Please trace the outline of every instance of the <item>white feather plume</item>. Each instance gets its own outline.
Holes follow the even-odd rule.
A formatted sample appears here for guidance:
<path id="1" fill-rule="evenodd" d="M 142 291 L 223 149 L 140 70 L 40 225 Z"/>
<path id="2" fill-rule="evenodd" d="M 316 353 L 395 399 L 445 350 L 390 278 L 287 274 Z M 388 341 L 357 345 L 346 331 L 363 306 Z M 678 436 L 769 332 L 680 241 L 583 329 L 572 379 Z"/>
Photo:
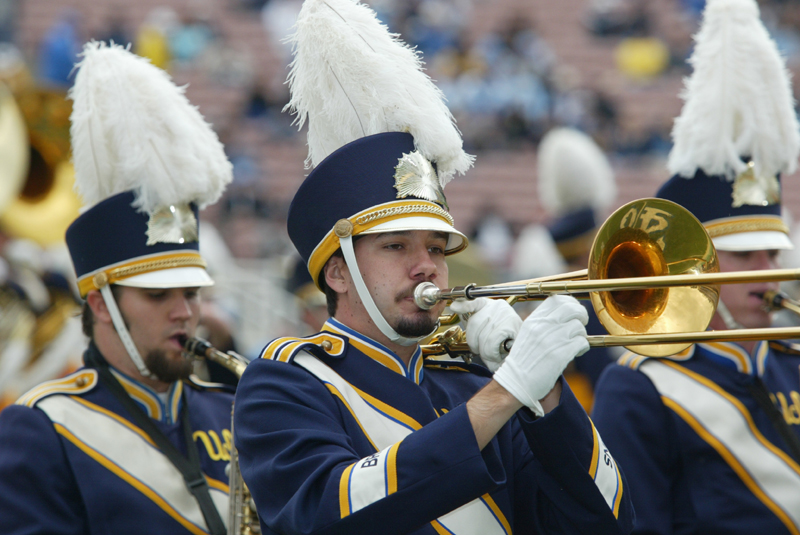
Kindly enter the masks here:
<path id="1" fill-rule="evenodd" d="M 194 202 L 201 208 L 216 201 L 232 178 L 232 167 L 216 134 L 197 109 L 189 103 L 182 88 L 176 87 L 167 73 L 121 46 L 91 41 L 84 46 L 74 85 L 68 96 L 74 101 L 71 119 L 71 138 L 76 177 L 76 188 L 87 208 L 112 195 L 132 189 L 137 197 L 134 206 L 150 215 L 163 206 Z"/>
<path id="2" fill-rule="evenodd" d="M 553 239 L 551 234 L 545 226 L 538 224 L 532 224 L 523 228 L 512 250 L 511 275 L 514 280 L 543 277 L 563 273 L 568 270 L 568 266 L 563 256 L 559 251 Z"/>
<path id="3" fill-rule="evenodd" d="M 307 120 L 309 154 L 306 165 L 315 166 L 331 153 L 346 144 L 359 138 L 383 132 L 405 131 L 413 135 L 417 150 L 429 160 L 436 163 L 440 182 L 445 185 L 456 172 L 463 173 L 472 165 L 474 158 L 463 151 L 461 137 L 441 92 L 423 71 L 419 54 L 394 35 L 378 20 L 373 10 L 355 0 L 306 0 L 298 16 L 294 34 L 288 38 L 295 54 L 288 80 L 292 98 L 286 108 L 297 114 L 296 122 L 301 128 Z"/>
<path id="4" fill-rule="evenodd" d="M 589 136 L 575 129 L 564 127 L 559 127 L 548 131 L 541 141 L 537 152 L 538 174 L 538 189 L 541 201 L 546 208 L 557 215 L 584 208 L 593 208 L 599 211 L 605 210 L 616 199 L 617 191 L 613 170 L 605 154 Z"/>
<path id="5" fill-rule="evenodd" d="M 780 172 L 792 173 L 796 167 L 800 142 L 789 74 L 774 42 L 759 18 L 759 10 L 755 0 L 708 0 L 701 27 L 695 38 L 695 49 L 689 61 L 693 67 L 693 74 L 686 80 L 682 97 L 685 101 L 681 114 L 675 121 L 672 134 L 674 146 L 669 156 L 668 167 L 671 174 L 693 177 L 698 167 L 707 174 L 725 176 L 730 180 L 743 171 L 746 165 L 740 157 L 750 157 L 754 160 L 756 176 L 773 176 Z"/>

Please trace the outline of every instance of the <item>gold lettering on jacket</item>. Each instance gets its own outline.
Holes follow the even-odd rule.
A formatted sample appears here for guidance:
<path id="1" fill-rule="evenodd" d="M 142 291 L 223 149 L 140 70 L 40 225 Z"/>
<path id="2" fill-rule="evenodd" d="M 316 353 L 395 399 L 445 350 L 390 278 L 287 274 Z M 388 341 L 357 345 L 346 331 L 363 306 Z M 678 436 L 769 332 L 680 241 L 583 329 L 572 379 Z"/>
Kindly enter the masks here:
<path id="1" fill-rule="evenodd" d="M 192 436 L 195 442 L 200 441 L 205 447 L 209 457 L 215 461 L 230 461 L 230 454 L 232 446 L 232 435 L 228 429 L 221 430 L 222 437 L 222 441 L 217 433 L 213 430 L 205 431 L 199 430 L 194 432 Z"/>
<path id="2" fill-rule="evenodd" d="M 771 399 L 781 411 L 786 422 L 790 425 L 796 425 L 800 424 L 800 394 L 796 391 L 790 391 L 789 396 L 791 404 L 783 392 L 778 392 L 774 394 L 770 394 Z"/>

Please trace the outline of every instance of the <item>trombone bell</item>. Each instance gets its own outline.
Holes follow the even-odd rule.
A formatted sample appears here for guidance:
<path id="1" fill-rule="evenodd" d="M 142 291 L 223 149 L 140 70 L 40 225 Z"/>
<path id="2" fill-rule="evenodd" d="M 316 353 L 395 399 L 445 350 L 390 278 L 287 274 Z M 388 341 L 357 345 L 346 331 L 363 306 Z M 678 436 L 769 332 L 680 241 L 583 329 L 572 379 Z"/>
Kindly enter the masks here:
<path id="1" fill-rule="evenodd" d="M 683 275 L 689 276 L 720 272 L 715 249 L 703 225 L 687 210 L 673 202 L 662 199 L 648 198 L 628 203 L 613 213 L 598 231 L 591 250 L 588 271 L 589 282 L 596 280 Z M 655 333 L 680 333 L 705 331 L 714 315 L 719 299 L 719 287 L 715 285 L 681 286 L 631 290 L 595 291 L 590 293 L 591 301 L 600 321 L 611 336 L 632 336 Z M 625 346 L 630 350 L 646 356 L 665 356 L 674 354 L 690 346 L 690 342 Z"/>

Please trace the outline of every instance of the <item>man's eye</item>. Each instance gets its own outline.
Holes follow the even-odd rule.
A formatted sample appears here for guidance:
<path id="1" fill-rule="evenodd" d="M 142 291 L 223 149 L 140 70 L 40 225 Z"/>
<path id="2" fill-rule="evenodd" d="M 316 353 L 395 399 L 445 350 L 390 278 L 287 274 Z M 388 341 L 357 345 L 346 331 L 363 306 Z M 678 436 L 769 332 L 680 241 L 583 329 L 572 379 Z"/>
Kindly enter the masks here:
<path id="1" fill-rule="evenodd" d="M 161 299 L 165 297 L 166 293 L 167 292 L 159 291 L 155 291 L 153 292 L 148 292 L 148 296 L 152 299 Z"/>

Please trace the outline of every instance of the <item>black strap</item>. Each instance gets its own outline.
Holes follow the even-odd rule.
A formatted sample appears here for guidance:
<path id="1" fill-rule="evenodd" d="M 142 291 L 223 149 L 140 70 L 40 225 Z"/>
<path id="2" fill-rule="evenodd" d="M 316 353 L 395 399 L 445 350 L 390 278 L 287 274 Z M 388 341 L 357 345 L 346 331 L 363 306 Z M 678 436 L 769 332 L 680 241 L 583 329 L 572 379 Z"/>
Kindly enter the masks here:
<path id="1" fill-rule="evenodd" d="M 790 453 L 794 460 L 800 464 L 800 438 L 789 426 L 784 419 L 783 415 L 770 398 L 769 392 L 762 380 L 758 377 L 755 377 L 754 381 L 747 386 L 751 394 L 768 416 L 773 426 L 779 433 L 789 448 Z"/>
<path id="2" fill-rule="evenodd" d="M 108 364 L 96 348 L 91 345 L 85 356 L 86 364 L 98 371 L 100 379 L 129 412 L 139 427 L 143 429 L 163 453 L 182 474 L 188 489 L 193 495 L 198 503 L 212 535 L 225 535 L 227 531 L 220 515 L 211 497 L 208 484 L 202 472 L 198 451 L 193 439 L 187 411 L 187 404 L 184 399 L 180 415 L 188 457 L 184 457 L 159 429 L 153 423 L 150 418 L 130 397 L 119 382 L 109 370 Z"/>

